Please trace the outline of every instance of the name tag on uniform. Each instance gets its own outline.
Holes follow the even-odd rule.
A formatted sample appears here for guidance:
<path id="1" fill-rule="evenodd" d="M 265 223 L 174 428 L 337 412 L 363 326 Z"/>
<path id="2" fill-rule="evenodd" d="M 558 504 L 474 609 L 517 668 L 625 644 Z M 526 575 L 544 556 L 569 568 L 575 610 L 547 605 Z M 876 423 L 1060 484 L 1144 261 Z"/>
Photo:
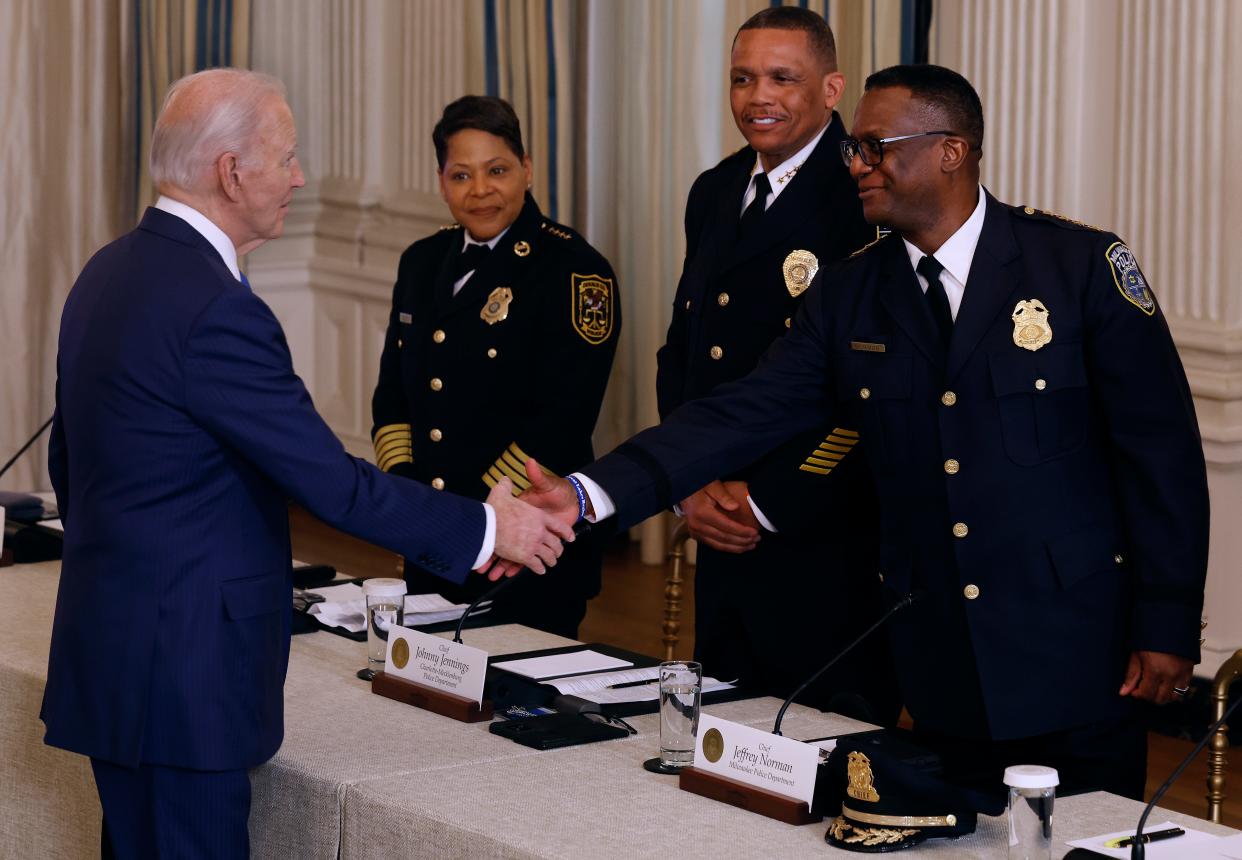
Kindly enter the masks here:
<path id="1" fill-rule="evenodd" d="M 399 312 L 399 322 L 403 324 L 412 324 L 412 314 L 404 312 Z"/>
<path id="2" fill-rule="evenodd" d="M 878 353 L 882 353 L 886 351 L 886 345 L 881 343 L 854 340 L 849 343 L 852 350 Z"/>

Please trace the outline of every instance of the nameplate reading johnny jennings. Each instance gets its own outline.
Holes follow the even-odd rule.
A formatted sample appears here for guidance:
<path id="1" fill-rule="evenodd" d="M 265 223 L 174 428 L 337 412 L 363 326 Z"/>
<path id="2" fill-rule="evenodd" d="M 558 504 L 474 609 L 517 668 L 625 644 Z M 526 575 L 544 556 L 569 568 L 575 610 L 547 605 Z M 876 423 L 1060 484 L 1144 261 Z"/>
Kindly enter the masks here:
<path id="1" fill-rule="evenodd" d="M 385 672 L 424 687 L 446 691 L 481 704 L 488 656 L 486 651 L 411 629 L 394 627 L 389 630 L 388 648 Z"/>

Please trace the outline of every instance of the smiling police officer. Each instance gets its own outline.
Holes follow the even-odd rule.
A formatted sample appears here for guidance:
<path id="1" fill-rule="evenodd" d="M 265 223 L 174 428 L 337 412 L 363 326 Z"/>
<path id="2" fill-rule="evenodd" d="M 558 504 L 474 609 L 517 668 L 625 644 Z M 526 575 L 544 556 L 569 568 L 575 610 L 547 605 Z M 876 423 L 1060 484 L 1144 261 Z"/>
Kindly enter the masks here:
<path id="1" fill-rule="evenodd" d="M 380 469 L 479 500 L 505 476 L 520 490 L 529 485 L 522 463 L 531 455 L 562 475 L 593 458 L 591 439 L 614 357 L 621 320 L 617 283 L 610 264 L 575 231 L 546 219 L 529 193 L 533 168 L 523 146 L 518 118 L 508 103 L 495 97 L 466 96 L 448 105 L 433 132 L 441 193 L 457 223 L 411 245 L 401 258 L 373 405 L 373 442 Z M 574 638 L 588 599 L 598 593 L 602 546 L 599 535 L 589 535 L 567 546 L 557 566 L 543 577 L 528 576 L 508 588 L 497 600 L 492 615 Z M 484 579 L 454 588 L 407 558 L 404 572 L 412 593 L 436 591 L 458 602 L 473 599 L 488 587 Z"/>

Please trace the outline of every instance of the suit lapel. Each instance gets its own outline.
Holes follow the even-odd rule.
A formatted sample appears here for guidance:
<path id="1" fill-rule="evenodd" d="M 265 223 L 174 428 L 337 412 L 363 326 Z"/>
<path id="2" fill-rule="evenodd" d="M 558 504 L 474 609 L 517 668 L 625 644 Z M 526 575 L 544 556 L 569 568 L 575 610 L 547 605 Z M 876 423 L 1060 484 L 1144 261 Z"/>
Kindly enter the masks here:
<path id="1" fill-rule="evenodd" d="M 815 148 L 794 177 L 788 180 L 790 186 L 783 190 L 766 212 L 754 232 L 729 245 L 718 272 L 722 272 L 741 264 L 785 240 L 815 212 L 828 204 L 833 197 L 824 190 L 833 184 L 832 170 L 840 168 L 839 141 L 844 137 L 844 128 L 839 116 L 834 112 L 829 125 Z M 727 208 L 732 215 L 733 237 L 736 233 L 742 198 L 749 182 L 751 162 L 735 195 L 727 198 Z"/>
<path id="2" fill-rule="evenodd" d="M 710 277 L 714 278 L 730 267 L 734 249 L 736 250 L 742 201 L 748 187 L 754 164 L 754 151 L 747 149 L 751 157 L 740 162 L 735 173 L 729 178 L 721 194 L 720 201 L 712 217 L 712 227 L 708 232 L 707 241 L 711 246 L 703 248 L 699 255 L 702 259 L 710 260 Z"/>
<path id="3" fill-rule="evenodd" d="M 961 370 L 999 314 L 1007 305 L 1012 306 L 1014 292 L 1022 285 L 1021 277 L 1016 265 L 1020 252 L 1012 229 L 1011 216 L 1005 207 L 988 193 L 984 222 L 953 331 L 949 352 L 946 379 L 951 382 Z"/>
<path id="4" fill-rule="evenodd" d="M 880 300 L 887 311 L 918 349 L 935 367 L 943 367 L 945 359 L 941 339 L 924 294 L 909 260 L 905 245 L 898 234 L 882 242 L 885 247 L 881 271 Z"/>

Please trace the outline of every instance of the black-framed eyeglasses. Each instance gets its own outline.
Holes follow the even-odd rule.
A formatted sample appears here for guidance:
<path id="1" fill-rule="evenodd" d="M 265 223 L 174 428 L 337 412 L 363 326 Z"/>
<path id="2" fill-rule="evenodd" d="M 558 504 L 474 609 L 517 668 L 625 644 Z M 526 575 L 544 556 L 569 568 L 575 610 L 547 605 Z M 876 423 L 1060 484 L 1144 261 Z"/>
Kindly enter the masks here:
<path id="1" fill-rule="evenodd" d="M 945 130 L 936 130 L 883 138 L 867 138 L 863 139 L 847 138 L 841 141 L 839 145 L 842 158 L 846 166 L 850 166 L 855 156 L 859 157 L 865 166 L 874 166 L 879 164 L 883 159 L 885 145 L 896 142 L 932 135 L 957 135 L 955 131 Z"/>

